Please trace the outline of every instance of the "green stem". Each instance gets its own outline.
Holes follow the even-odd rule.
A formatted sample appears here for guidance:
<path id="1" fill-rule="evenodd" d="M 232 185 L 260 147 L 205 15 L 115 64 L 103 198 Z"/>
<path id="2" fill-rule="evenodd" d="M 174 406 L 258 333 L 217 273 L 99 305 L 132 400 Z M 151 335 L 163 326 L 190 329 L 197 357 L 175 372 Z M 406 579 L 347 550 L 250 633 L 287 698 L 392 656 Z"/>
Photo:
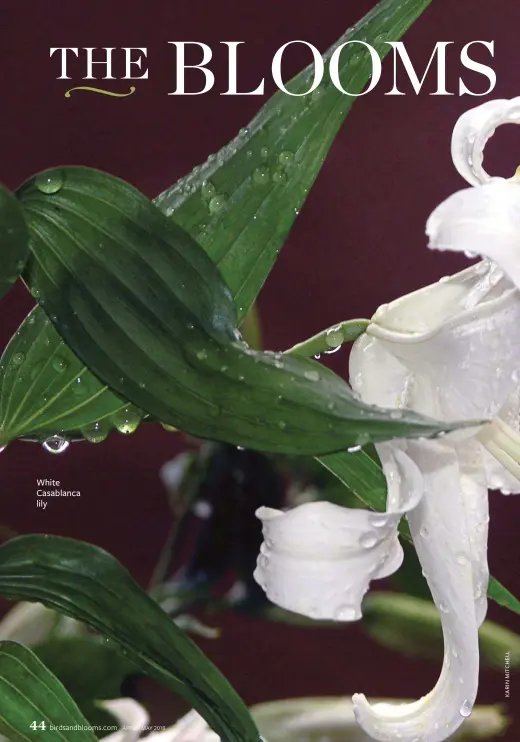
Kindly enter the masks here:
<path id="1" fill-rule="evenodd" d="M 345 342 L 352 342 L 365 332 L 371 320 L 363 319 L 356 319 L 339 323 L 324 330 L 312 337 L 288 349 L 285 353 L 295 355 L 299 355 L 307 357 L 318 356 L 324 353 L 329 353 L 333 352 L 337 349 Z"/>

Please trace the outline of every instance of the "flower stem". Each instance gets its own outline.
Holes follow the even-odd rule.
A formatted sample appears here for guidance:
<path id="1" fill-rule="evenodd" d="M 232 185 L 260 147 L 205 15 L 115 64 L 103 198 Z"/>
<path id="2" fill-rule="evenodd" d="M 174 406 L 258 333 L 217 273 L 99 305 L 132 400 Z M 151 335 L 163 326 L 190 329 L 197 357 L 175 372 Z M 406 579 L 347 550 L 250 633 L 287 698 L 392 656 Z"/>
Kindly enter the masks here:
<path id="1" fill-rule="evenodd" d="M 285 353 L 295 355 L 299 355 L 307 357 L 318 357 L 323 353 L 331 353 L 336 351 L 345 342 L 352 342 L 365 332 L 370 322 L 368 319 L 356 319 L 345 321 L 324 330 L 312 337 L 288 349 Z"/>

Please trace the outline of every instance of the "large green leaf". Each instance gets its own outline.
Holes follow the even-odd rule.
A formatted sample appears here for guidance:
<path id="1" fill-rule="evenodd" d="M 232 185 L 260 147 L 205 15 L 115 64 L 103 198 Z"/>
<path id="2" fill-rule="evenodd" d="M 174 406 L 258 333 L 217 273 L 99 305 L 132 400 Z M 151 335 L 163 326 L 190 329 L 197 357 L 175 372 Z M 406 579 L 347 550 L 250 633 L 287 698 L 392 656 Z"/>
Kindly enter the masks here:
<path id="1" fill-rule="evenodd" d="M 129 574 L 113 557 L 97 547 L 70 539 L 50 536 L 32 535 L 14 539 L 0 547 L 0 594 L 10 599 L 36 600 L 51 608 L 82 621 L 115 642 L 131 662 L 191 703 L 225 742 L 257 742 L 258 734 L 245 705 L 218 670 L 150 597 L 138 587 Z"/>
<path id="2" fill-rule="evenodd" d="M 41 305 L 66 342 L 97 377 L 154 418 L 197 436 L 273 452 L 321 454 L 363 443 L 399 436 L 431 436 L 447 428 L 413 413 L 379 410 L 360 402 L 344 381 L 315 362 L 302 357 L 255 351 L 239 339 L 233 300 L 216 267 L 200 246 L 129 184 L 99 171 L 74 167 L 46 173 L 61 186 L 49 193 L 38 187 L 40 175 L 28 182 L 18 191 L 30 230 L 31 256 L 25 278 Z"/>
<path id="3" fill-rule="evenodd" d="M 36 306 L 24 321 L 6 348 L 0 360 L 0 440 L 4 443 L 22 436 L 35 435 L 44 439 L 58 433 L 84 434 L 90 440 L 99 441 L 104 439 L 113 426 L 123 427 L 126 420 L 128 430 L 129 412 L 128 405 L 97 380 L 67 346 L 41 309 Z M 134 412 L 137 421 L 141 418 Z"/>
<path id="4" fill-rule="evenodd" d="M 259 292 L 318 173 L 335 136 L 356 98 L 340 92 L 330 81 L 327 67 L 323 84 L 311 94 L 302 96 L 311 86 L 314 79 L 314 65 L 310 65 L 285 86 L 296 96 L 279 91 L 264 106 L 250 124 L 229 144 L 186 177 L 157 197 L 156 204 L 201 244 L 220 269 L 236 300 L 239 318 L 243 318 Z M 391 48 L 386 41 L 397 41 L 432 0 L 384 0 L 364 18 L 342 36 L 324 56 L 327 63 L 337 46 L 352 40 L 362 41 L 372 45 L 382 58 Z M 371 57 L 363 44 L 352 44 L 344 49 L 340 58 L 339 73 L 343 87 L 351 93 L 359 93 L 372 73 Z M 319 254 L 306 251 L 306 256 L 319 262 Z M 349 184 L 346 173 L 344 187 Z"/>
<path id="5" fill-rule="evenodd" d="M 89 728 L 87 722 L 63 686 L 30 649 L 20 644 L 9 641 L 1 641 L 0 649 L 0 732 L 13 742 L 39 741 L 43 739 L 53 742 L 97 742 L 96 737 Z M 50 725 L 70 727 L 66 730 L 52 729 Z"/>
<path id="6" fill-rule="evenodd" d="M 29 252 L 27 228 L 21 208 L 13 194 L 0 185 L 0 299 L 11 288 L 22 272 Z"/>
<path id="7" fill-rule="evenodd" d="M 101 727 L 110 723 L 111 715 L 99 705 L 98 701 L 123 697 L 122 684 L 131 675 L 136 675 L 140 671 L 113 646 L 103 641 L 97 636 L 88 635 L 71 637 L 51 638 L 32 648 L 34 652 L 45 665 L 60 681 L 74 700 L 90 724 Z M 103 737 L 107 736 L 106 731 L 100 731 L 96 736 Z"/>
<path id="8" fill-rule="evenodd" d="M 368 446 L 368 450 L 350 454 L 345 452 L 318 457 L 319 461 L 345 485 L 350 490 L 369 508 L 378 511 L 384 511 L 386 507 L 386 496 L 387 490 L 386 481 L 381 467 L 374 450 Z M 520 614 L 520 601 L 497 580 L 491 576 L 488 587 L 488 596 L 500 605 Z M 400 527 L 401 535 L 411 541 L 410 532 L 407 523 L 403 520 Z"/>

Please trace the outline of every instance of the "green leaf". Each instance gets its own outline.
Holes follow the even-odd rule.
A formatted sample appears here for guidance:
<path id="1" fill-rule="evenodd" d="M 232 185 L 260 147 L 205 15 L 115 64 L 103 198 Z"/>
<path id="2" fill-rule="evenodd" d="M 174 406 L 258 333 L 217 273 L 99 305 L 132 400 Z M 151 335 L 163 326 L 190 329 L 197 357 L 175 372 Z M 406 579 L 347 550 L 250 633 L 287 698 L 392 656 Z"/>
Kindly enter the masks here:
<path id="1" fill-rule="evenodd" d="M 29 252 L 27 227 L 21 208 L 13 194 L 0 185 L 0 298 L 4 296 L 17 280 L 23 269 Z"/>
<path id="2" fill-rule="evenodd" d="M 46 173 L 46 178 L 61 184 L 50 194 L 37 187 L 42 175 L 30 180 L 18 191 L 30 230 L 31 256 L 25 278 L 39 302 L 66 342 L 91 371 L 117 393 L 153 417 L 193 435 L 260 450 L 304 454 L 325 453 L 361 443 L 410 436 L 431 436 L 447 428 L 413 413 L 386 412 L 360 402 L 344 381 L 312 360 L 296 356 L 254 351 L 240 339 L 233 300 L 213 263 L 200 246 L 131 186 L 116 178 L 92 169 L 72 167 Z"/>
<path id="3" fill-rule="evenodd" d="M 42 440 L 57 433 L 82 434 L 94 441 L 102 441 L 114 425 L 119 424 L 128 405 L 97 380 L 67 346 L 41 309 L 37 306 L 23 322 L 3 353 L 0 362 L 0 440 L 3 444 L 23 436 L 36 436 Z"/>
<path id="4" fill-rule="evenodd" d="M 432 602 L 407 595 L 389 592 L 372 592 L 364 599 L 363 610 L 363 628 L 382 645 L 408 655 L 442 660 L 444 652 L 443 632 L 439 613 Z M 479 629 L 480 656 L 483 666 L 503 670 L 504 664 L 504 655 L 509 652 L 509 660 L 511 668 L 518 668 L 520 664 L 520 637 L 511 631 L 487 619 Z"/>
<path id="5" fill-rule="evenodd" d="M 102 641 L 96 636 L 51 638 L 32 648 L 36 655 L 64 686 L 88 721 L 92 726 L 103 726 L 114 722 L 109 713 L 97 705 L 97 701 L 123 697 L 122 684 L 129 676 L 139 673 L 138 668 L 112 646 Z M 107 736 L 107 732 L 100 732 L 98 736 Z"/>
<path id="6" fill-rule="evenodd" d="M 43 739 L 53 742 L 96 742 L 96 736 L 89 730 L 87 722 L 60 682 L 26 646 L 10 641 L 1 641 L 0 649 L 0 732 L 13 742 L 39 741 Z M 72 727 L 77 725 L 84 727 L 73 731 L 53 730 L 51 724 Z M 30 726 L 35 721 L 35 730 Z"/>
<path id="7" fill-rule="evenodd" d="M 500 605 L 520 615 L 520 601 L 496 579 L 490 576 L 488 588 L 488 596 Z"/>
<path id="8" fill-rule="evenodd" d="M 362 451 L 352 454 L 344 452 L 316 458 L 363 502 L 365 506 L 376 511 L 384 511 L 386 507 L 386 480 L 374 449 L 369 446 L 366 451 Z M 520 615 L 520 601 L 516 598 L 495 578 L 489 577 L 488 596 L 502 606 Z M 408 525 L 403 518 L 400 525 L 400 534 L 407 540 L 412 541 Z"/>
<path id="9" fill-rule="evenodd" d="M 236 301 L 239 318 L 243 318 L 259 292 L 322 165 L 335 136 L 356 98 L 342 93 L 330 82 L 328 72 L 319 88 L 309 95 L 301 95 L 310 89 L 314 78 L 314 64 L 305 69 L 285 86 L 297 97 L 279 91 L 268 101 L 249 125 L 232 141 L 200 167 L 157 197 L 156 204 L 198 241 L 218 266 Z M 373 46 L 382 58 L 391 48 L 386 41 L 397 41 L 432 0 L 384 0 L 342 36 L 324 56 L 326 62 L 338 46 L 350 40 L 363 41 Z M 343 50 L 340 59 L 339 74 L 343 87 L 351 93 L 360 93 L 372 72 L 371 59 L 367 49 L 360 44 L 353 44 Z M 349 183 L 345 173 L 345 182 L 338 184 L 338 192 Z"/>
<path id="10" fill-rule="evenodd" d="M 131 662 L 192 704 L 219 735 L 228 742 L 257 742 L 258 734 L 244 704 L 218 670 L 164 612 L 133 580 L 127 571 L 111 556 L 97 547 L 70 539 L 51 536 L 31 535 L 17 538 L 0 547 L 0 593 L 9 599 L 36 600 L 51 608 L 82 621 L 116 643 Z"/>

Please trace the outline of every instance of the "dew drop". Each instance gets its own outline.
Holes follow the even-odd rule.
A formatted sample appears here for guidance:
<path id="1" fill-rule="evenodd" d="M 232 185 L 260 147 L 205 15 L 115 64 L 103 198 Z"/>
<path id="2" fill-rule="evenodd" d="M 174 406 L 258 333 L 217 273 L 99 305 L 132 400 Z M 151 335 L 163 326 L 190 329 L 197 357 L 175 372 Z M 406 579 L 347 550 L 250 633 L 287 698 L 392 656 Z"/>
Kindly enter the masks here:
<path id="1" fill-rule="evenodd" d="M 39 191 L 48 195 L 55 194 L 62 188 L 65 179 L 62 170 L 53 170 L 51 171 L 47 171 L 36 176 L 35 180 L 35 184 Z"/>
<path id="2" fill-rule="evenodd" d="M 12 357 L 12 364 L 16 366 L 18 366 L 22 364 L 25 360 L 25 354 L 22 352 L 16 352 Z"/>
<path id="3" fill-rule="evenodd" d="M 60 454 L 64 452 L 69 446 L 69 441 L 65 438 L 61 436 L 57 435 L 53 435 L 46 439 L 43 443 L 43 448 L 48 452 L 54 454 Z"/>
<path id="4" fill-rule="evenodd" d="M 309 370 L 304 372 L 304 377 L 310 381 L 315 381 L 313 382 L 319 381 L 320 377 L 320 375 L 318 371 L 313 370 Z"/>
<path id="5" fill-rule="evenodd" d="M 423 526 L 420 530 L 420 536 L 423 538 L 428 538 L 429 534 L 429 532 L 426 526 Z"/>
<path id="6" fill-rule="evenodd" d="M 364 548 L 370 548 L 374 547 L 377 543 L 378 539 L 377 535 L 373 532 L 370 531 L 363 534 L 360 539 L 360 545 Z"/>
<path id="7" fill-rule="evenodd" d="M 464 566 L 468 564 L 468 558 L 463 554 L 459 554 L 461 555 L 458 555 L 456 560 L 457 562 L 460 566 Z"/>
<path id="8" fill-rule="evenodd" d="M 209 203 L 209 209 L 210 213 L 215 214 L 221 212 L 227 205 L 227 199 L 222 195 L 216 195 L 212 197 Z"/>
<path id="9" fill-rule="evenodd" d="M 402 410 L 392 410 L 390 413 L 390 418 L 394 420 L 397 420 L 402 418 L 403 414 Z"/>
<path id="10" fill-rule="evenodd" d="M 467 699 L 465 699 L 462 704 L 459 710 L 460 715 L 465 718 L 469 717 L 472 711 L 473 706 L 472 706 L 471 702 Z"/>
<path id="11" fill-rule="evenodd" d="M 388 523 L 388 516 L 385 514 L 374 514 L 370 516 L 370 522 L 373 527 L 380 528 L 386 526 Z"/>
<path id="12" fill-rule="evenodd" d="M 289 165 L 293 160 L 294 156 L 293 152 L 289 151 L 282 151 L 278 158 L 280 164 L 285 167 Z"/>
<path id="13" fill-rule="evenodd" d="M 209 200 L 216 194 L 216 188 L 213 183 L 209 181 L 205 181 L 201 188 L 201 195 L 204 199 Z"/>
<path id="14" fill-rule="evenodd" d="M 55 371 L 62 372 L 66 370 L 68 366 L 68 363 L 62 358 L 58 356 L 54 360 L 53 359 L 52 366 Z"/>
<path id="15" fill-rule="evenodd" d="M 284 429 L 286 428 L 287 424 L 285 421 L 281 420 L 278 423 L 278 427 L 283 430 Z"/>
<path id="16" fill-rule="evenodd" d="M 287 174 L 282 166 L 276 166 L 271 170 L 271 175 L 273 182 L 278 183 L 284 182 L 287 178 Z"/>
<path id="17" fill-rule="evenodd" d="M 71 386 L 73 393 L 79 396 L 83 395 L 87 391 L 85 382 L 83 381 L 81 377 L 77 377 L 73 382 Z"/>
<path id="18" fill-rule="evenodd" d="M 178 429 L 175 427 L 171 425 L 164 423 L 160 423 L 163 429 L 169 432 L 177 432 Z"/>
<path id="19" fill-rule="evenodd" d="M 326 333 L 326 337 L 325 337 L 327 344 L 330 348 L 337 348 L 343 343 L 344 339 L 343 333 L 342 333 L 340 328 L 330 328 Z"/>
<path id="20" fill-rule="evenodd" d="M 262 147 L 260 151 L 260 155 L 263 160 L 266 160 L 269 154 L 269 151 L 267 147 L 265 146 L 263 147 Z"/>
<path id="21" fill-rule="evenodd" d="M 357 445 L 349 447 L 347 449 L 348 454 L 349 453 L 356 453 L 362 450 L 362 448 L 360 445 Z"/>
<path id="22" fill-rule="evenodd" d="M 207 353 L 204 349 L 200 349 L 202 350 L 197 351 L 196 355 L 199 360 L 205 360 L 207 357 Z"/>
<path id="23" fill-rule="evenodd" d="M 354 606 L 348 605 L 340 605 L 334 613 L 335 620 L 342 621 L 351 621 L 355 620 L 357 616 L 357 612 Z"/>
<path id="24" fill-rule="evenodd" d="M 270 179 L 270 175 L 268 167 L 264 166 L 260 166 L 256 168 L 253 174 L 253 181 L 258 184 L 262 185 L 268 183 Z"/>
<path id="25" fill-rule="evenodd" d="M 439 605 L 439 610 L 444 613 L 448 613 L 449 611 L 447 605 L 442 602 L 440 602 Z"/>
<path id="26" fill-rule="evenodd" d="M 86 440 L 91 443 L 100 443 L 104 441 L 107 437 L 109 432 L 109 428 L 108 423 L 104 422 L 97 422 L 92 425 L 81 429 L 81 433 Z"/>
<path id="27" fill-rule="evenodd" d="M 129 405 L 111 416 L 110 421 L 119 432 L 126 435 L 130 434 L 136 431 L 141 421 L 141 416 L 136 408 L 131 405 Z"/>

